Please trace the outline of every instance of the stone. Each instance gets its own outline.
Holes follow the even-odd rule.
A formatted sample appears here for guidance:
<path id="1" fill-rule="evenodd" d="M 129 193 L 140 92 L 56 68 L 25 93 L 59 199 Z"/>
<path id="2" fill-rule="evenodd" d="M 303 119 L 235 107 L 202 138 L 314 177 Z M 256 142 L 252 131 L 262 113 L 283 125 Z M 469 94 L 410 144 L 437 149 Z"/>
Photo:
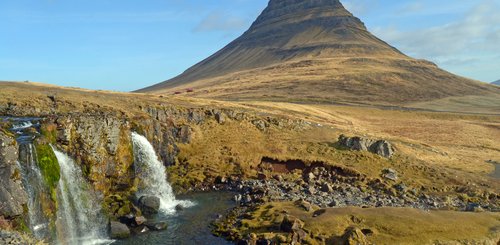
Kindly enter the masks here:
<path id="1" fill-rule="evenodd" d="M 178 211 L 183 211 L 184 209 L 185 208 L 181 205 L 179 204 L 175 206 L 175 210 Z"/>
<path id="2" fill-rule="evenodd" d="M 136 225 L 140 225 L 138 226 L 145 224 L 143 223 L 147 222 L 147 219 L 143 216 L 137 216 L 139 217 L 135 217 L 135 221 Z"/>
<path id="3" fill-rule="evenodd" d="M 327 212 L 326 211 L 325 209 L 320 209 L 313 212 L 313 217 L 317 217 Z"/>
<path id="4" fill-rule="evenodd" d="M 14 139 L 0 131 L 0 215 L 6 217 L 16 217 L 23 214 L 23 207 L 28 203 L 28 196 L 25 190 L 24 190 L 20 176 L 21 169 L 17 163 L 19 157 L 18 152 L 17 145 Z"/>
<path id="5" fill-rule="evenodd" d="M 394 153 L 394 148 L 391 143 L 385 140 L 374 140 L 366 138 L 358 137 L 348 137 L 344 135 L 340 135 L 338 140 L 338 144 L 343 147 L 347 148 L 351 150 L 363 151 L 367 151 L 381 156 L 387 158 L 391 158 Z"/>
<path id="6" fill-rule="evenodd" d="M 139 200 L 139 207 L 143 213 L 148 215 L 152 214 L 156 214 L 159 212 L 160 206 L 160 198 L 153 196 L 142 196 Z"/>
<path id="7" fill-rule="evenodd" d="M 321 191 L 328 193 L 332 193 L 334 191 L 332 186 L 330 184 L 326 183 L 324 183 L 321 187 Z"/>
<path id="8" fill-rule="evenodd" d="M 228 181 L 226 177 L 224 176 L 217 176 L 215 180 L 215 184 L 226 184 Z"/>
<path id="9" fill-rule="evenodd" d="M 396 171 L 392 169 L 388 168 L 389 169 L 384 169 L 382 172 L 382 177 L 383 177 L 390 180 L 395 181 L 398 179 L 398 175 Z"/>
<path id="10" fill-rule="evenodd" d="M 166 230 L 168 228 L 168 224 L 165 222 L 155 222 L 147 221 L 147 222 L 143 224 L 149 228 L 149 229 L 153 231 L 157 231 Z"/>
<path id="11" fill-rule="evenodd" d="M 215 118 L 218 123 L 220 124 L 224 124 L 225 120 L 226 120 L 224 114 L 221 112 L 216 112 L 215 114 Z"/>
<path id="12" fill-rule="evenodd" d="M 299 219 L 295 217 L 288 215 L 286 215 L 280 225 L 280 230 L 284 232 L 292 232 L 295 230 L 302 229 L 304 225 L 304 223 Z"/>
<path id="13" fill-rule="evenodd" d="M 301 199 L 301 200 L 296 201 L 295 204 L 297 206 L 303 209 L 308 212 L 312 210 L 313 209 L 312 204 L 306 201 Z"/>
<path id="14" fill-rule="evenodd" d="M 350 245 L 368 245 L 369 243 L 365 235 L 359 228 L 353 227 L 348 227 L 341 238 L 341 244 Z"/>
<path id="15" fill-rule="evenodd" d="M 126 225 L 119 222 L 111 221 L 110 224 L 110 235 L 111 239 L 125 239 L 130 237 L 130 230 Z"/>

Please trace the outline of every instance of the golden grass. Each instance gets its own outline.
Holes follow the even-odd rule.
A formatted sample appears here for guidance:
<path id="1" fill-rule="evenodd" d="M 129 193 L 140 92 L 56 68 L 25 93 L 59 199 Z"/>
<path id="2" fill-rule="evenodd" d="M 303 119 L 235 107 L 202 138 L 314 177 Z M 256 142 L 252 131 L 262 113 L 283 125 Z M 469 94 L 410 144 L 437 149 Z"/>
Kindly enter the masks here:
<path id="1" fill-rule="evenodd" d="M 347 227 L 355 226 L 361 229 L 369 229 L 373 231 L 373 235 L 367 237 L 372 244 L 435 244 L 441 242 L 490 241 L 492 243 L 500 240 L 500 213 L 470 213 L 451 211 L 426 211 L 408 208 L 359 208 L 351 207 L 326 209 L 326 212 L 318 217 L 313 217 L 312 212 L 307 212 L 290 202 L 274 202 L 263 205 L 251 213 L 251 218 L 243 219 L 241 230 L 245 233 L 257 233 L 264 234 L 270 232 L 266 227 L 271 227 L 272 232 L 279 233 L 276 227 L 282 219 L 284 211 L 291 215 L 296 217 L 305 222 L 304 230 L 317 237 L 327 238 L 327 245 L 332 238 L 341 236 Z M 318 240 L 310 242 L 314 244 L 321 244 Z"/>

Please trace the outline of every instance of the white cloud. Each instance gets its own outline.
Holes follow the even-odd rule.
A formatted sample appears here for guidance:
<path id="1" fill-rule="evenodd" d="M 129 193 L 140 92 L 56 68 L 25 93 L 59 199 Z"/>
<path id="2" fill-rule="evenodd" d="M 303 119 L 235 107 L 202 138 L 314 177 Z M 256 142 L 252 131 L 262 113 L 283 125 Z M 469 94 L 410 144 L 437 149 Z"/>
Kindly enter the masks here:
<path id="1" fill-rule="evenodd" d="M 229 15 L 225 13 L 219 11 L 215 11 L 210 13 L 203 19 L 200 22 L 193 30 L 195 32 L 208 32 L 219 31 L 226 32 L 239 31 L 245 28 L 248 24 L 246 20 L 236 16 Z"/>

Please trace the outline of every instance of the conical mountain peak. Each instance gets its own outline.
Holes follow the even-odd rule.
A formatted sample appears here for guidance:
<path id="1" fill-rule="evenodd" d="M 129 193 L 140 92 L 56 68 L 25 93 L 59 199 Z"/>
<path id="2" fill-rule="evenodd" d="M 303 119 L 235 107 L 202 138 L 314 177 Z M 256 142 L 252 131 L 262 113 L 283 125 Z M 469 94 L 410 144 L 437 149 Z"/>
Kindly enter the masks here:
<path id="1" fill-rule="evenodd" d="M 370 33 L 361 20 L 352 15 L 339 0 L 270 0 L 269 4 L 246 32 L 221 50 L 172 79 L 141 90 L 141 92 L 150 92 L 171 93 L 189 90 L 189 95 L 209 98 L 267 100 L 338 102 L 378 104 L 395 104 L 414 101 L 423 101 L 452 96 L 481 94 L 491 90 L 480 83 L 456 76 L 440 69 L 430 62 L 412 59 Z"/>

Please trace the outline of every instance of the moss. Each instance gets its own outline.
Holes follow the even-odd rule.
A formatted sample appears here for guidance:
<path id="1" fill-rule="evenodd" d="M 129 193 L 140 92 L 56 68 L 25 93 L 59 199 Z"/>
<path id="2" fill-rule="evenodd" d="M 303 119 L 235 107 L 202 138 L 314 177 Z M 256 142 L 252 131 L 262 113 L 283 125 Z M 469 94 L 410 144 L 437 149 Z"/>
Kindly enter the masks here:
<path id="1" fill-rule="evenodd" d="M 37 158 L 39 167 L 41 171 L 43 177 L 46 183 L 51 190 L 51 195 L 53 200 L 56 200 L 55 195 L 56 197 L 55 190 L 60 179 L 60 167 L 57 159 L 50 145 L 44 144 L 36 144 Z"/>

